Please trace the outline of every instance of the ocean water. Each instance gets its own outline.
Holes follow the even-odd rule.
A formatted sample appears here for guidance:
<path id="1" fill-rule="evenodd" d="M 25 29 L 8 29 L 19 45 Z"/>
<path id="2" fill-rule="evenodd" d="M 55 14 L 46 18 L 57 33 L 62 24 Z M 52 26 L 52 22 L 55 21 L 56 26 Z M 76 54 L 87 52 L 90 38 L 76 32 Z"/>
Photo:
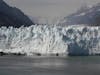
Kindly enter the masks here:
<path id="1" fill-rule="evenodd" d="M 100 75 L 100 57 L 98 56 L 86 56 L 80 57 L 82 56 L 72 57 L 43 57 L 35 56 L 31 57 L 21 56 L 1 56 L 0 59 L 0 75 Z"/>

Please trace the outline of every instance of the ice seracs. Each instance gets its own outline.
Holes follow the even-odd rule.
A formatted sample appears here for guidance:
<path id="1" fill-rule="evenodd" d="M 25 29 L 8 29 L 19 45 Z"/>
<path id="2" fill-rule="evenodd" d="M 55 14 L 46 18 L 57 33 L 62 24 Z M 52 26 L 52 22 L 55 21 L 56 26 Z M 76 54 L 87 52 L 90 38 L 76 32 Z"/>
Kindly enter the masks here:
<path id="1" fill-rule="evenodd" d="M 64 27 L 53 25 L 32 25 L 34 26 L 26 27 L 22 27 L 18 28 L 8 27 L 10 28 L 2 27 L 0 29 L 0 50 L 1 52 L 10 53 L 19 53 L 29 55 L 34 55 L 39 54 L 43 55 L 47 54 L 48 55 L 52 54 L 63 55 L 63 54 L 68 55 L 91 55 L 100 54 L 100 28 L 99 26 L 95 27 L 97 26 L 93 27 L 84 25 L 79 26 L 81 25 L 68 26 Z"/>

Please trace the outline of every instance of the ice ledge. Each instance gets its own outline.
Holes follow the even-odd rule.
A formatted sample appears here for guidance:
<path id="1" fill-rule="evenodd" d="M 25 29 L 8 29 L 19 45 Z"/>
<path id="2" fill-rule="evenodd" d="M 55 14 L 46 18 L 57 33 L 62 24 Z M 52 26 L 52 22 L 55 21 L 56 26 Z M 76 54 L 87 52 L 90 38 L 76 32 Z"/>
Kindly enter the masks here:
<path id="1" fill-rule="evenodd" d="M 69 55 L 91 55 L 100 54 L 100 27 L 98 26 L 88 26 L 84 25 L 80 26 L 80 25 L 65 26 L 65 27 L 53 25 L 32 25 L 34 26 L 26 27 L 22 27 L 18 28 L 8 27 L 10 28 L 2 27 L 0 29 L 0 52 L 11 53 L 19 53 L 27 55 L 35 55 L 33 54 L 42 55 L 46 55 L 44 54 L 51 55 L 53 54 L 58 55 L 64 54 Z"/>

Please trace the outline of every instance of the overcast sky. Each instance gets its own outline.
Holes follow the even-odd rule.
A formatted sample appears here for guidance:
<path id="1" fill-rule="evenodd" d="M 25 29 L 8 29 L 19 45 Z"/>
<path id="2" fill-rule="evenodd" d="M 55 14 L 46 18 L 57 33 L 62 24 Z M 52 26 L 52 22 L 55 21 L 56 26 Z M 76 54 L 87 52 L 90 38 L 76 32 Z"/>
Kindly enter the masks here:
<path id="1" fill-rule="evenodd" d="M 56 18 L 57 17 L 61 17 L 61 18 L 66 16 L 71 13 L 75 12 L 80 6 L 84 4 L 91 5 L 95 4 L 99 2 L 100 2 L 100 0 L 3 0 L 6 1 L 9 5 L 13 6 L 17 6 L 16 7 L 21 9 L 25 14 L 27 14 L 31 16 L 37 17 L 41 16 L 39 17 L 46 17 L 46 18 L 51 20 Z"/>

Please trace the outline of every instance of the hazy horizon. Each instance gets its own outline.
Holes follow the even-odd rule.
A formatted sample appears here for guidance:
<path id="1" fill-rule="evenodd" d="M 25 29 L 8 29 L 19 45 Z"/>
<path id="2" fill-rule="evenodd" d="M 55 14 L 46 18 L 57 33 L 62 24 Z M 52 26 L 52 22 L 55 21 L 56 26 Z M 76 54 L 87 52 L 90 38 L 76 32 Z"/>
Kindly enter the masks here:
<path id="1" fill-rule="evenodd" d="M 44 20 L 49 20 L 49 22 L 55 21 L 60 19 L 74 12 L 79 8 L 82 7 L 80 6 L 85 4 L 89 5 L 93 5 L 99 2 L 100 2 L 100 0 L 4 0 L 5 2 L 12 6 L 16 7 L 20 9 L 26 14 L 33 17 L 44 18 Z"/>

